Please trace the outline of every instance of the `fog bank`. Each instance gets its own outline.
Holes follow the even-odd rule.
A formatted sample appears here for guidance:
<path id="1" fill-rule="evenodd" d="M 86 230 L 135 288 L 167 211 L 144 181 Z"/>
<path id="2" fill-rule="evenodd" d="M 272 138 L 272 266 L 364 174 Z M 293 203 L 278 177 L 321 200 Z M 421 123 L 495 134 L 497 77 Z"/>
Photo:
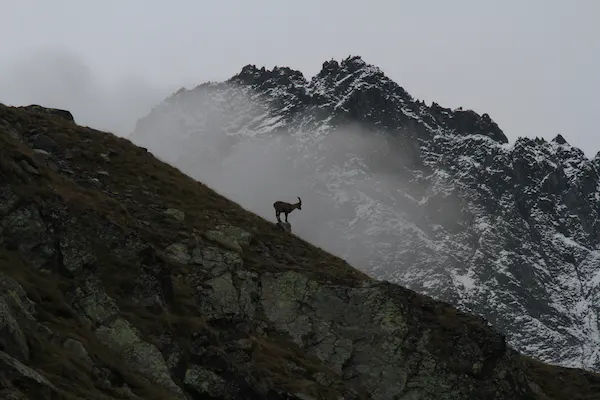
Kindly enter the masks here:
<path id="1" fill-rule="evenodd" d="M 153 83 L 143 77 L 141 73 L 124 72 L 113 76 L 94 69 L 75 53 L 62 49 L 47 47 L 23 54 L 19 57 L 0 64 L 0 102 L 8 105 L 19 106 L 33 104 L 38 104 L 46 107 L 61 108 L 71 111 L 77 123 L 124 136 L 133 130 L 136 119 L 148 113 L 156 105 L 177 88 L 173 85 Z"/>

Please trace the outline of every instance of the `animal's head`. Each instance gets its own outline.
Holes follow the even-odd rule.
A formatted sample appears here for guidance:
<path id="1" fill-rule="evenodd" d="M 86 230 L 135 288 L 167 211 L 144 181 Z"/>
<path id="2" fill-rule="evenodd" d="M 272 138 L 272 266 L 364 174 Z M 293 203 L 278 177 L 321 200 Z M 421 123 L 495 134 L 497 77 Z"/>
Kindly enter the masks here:
<path id="1" fill-rule="evenodd" d="M 300 211 L 302 208 L 301 209 L 302 203 L 300 197 L 298 197 L 298 201 L 299 200 L 297 204 L 297 207 Z"/>

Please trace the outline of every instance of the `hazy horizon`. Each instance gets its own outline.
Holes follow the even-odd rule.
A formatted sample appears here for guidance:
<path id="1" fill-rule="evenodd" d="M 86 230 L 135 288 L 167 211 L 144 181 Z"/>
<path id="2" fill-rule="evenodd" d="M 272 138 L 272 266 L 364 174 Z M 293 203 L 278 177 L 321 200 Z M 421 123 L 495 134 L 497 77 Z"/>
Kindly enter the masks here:
<path id="1" fill-rule="evenodd" d="M 7 3 L 0 18 L 4 55 L 0 62 L 0 102 L 12 105 L 35 104 L 70 109 L 79 123 L 123 135 L 130 133 L 136 122 L 167 96 L 181 87 L 191 88 L 203 82 L 226 80 L 249 64 L 271 68 L 277 65 L 299 70 L 309 79 L 319 71 L 324 61 L 355 55 L 376 66 L 416 98 L 451 108 L 471 108 L 480 114 L 488 113 L 513 143 L 518 136 L 553 138 L 559 133 L 592 158 L 600 150 L 600 139 L 595 119 L 596 93 L 600 92 L 600 40 L 600 27 L 593 23 L 600 10 L 600 3 L 585 0 L 569 3 L 534 0 L 525 3 L 509 1 L 491 5 L 469 0 L 453 2 L 425 1 L 418 4 L 377 1 L 369 4 L 357 2 L 303 3 L 303 8 L 268 1 L 250 5 L 235 0 L 216 3 L 180 1 L 171 4 L 143 1 L 88 3 L 62 0 L 51 3 L 24 0 L 18 3 Z"/>

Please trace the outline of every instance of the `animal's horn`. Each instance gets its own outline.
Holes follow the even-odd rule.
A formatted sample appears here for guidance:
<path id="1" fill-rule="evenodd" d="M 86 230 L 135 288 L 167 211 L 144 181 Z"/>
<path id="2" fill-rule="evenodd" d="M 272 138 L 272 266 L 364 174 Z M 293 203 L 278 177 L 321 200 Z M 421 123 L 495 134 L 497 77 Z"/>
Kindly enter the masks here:
<path id="1" fill-rule="evenodd" d="M 299 203 L 301 203 L 301 201 L 300 197 L 298 197 Z"/>

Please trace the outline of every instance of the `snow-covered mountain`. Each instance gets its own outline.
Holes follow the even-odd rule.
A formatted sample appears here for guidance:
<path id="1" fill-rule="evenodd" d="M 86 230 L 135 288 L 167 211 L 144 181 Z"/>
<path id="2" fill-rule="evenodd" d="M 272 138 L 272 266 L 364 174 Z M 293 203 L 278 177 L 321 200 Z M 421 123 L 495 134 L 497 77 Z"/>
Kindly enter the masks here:
<path id="1" fill-rule="evenodd" d="M 375 277 L 398 283 L 483 316 L 504 333 L 515 348 L 548 362 L 600 371 L 600 152 L 591 160 L 559 135 L 553 140 L 519 138 L 513 145 L 488 115 L 460 109 L 453 110 L 418 101 L 376 67 L 366 63 L 359 57 L 349 57 L 340 63 L 329 60 L 309 82 L 299 72 L 287 68 L 259 69 L 249 64 L 227 82 L 202 84 L 191 90 L 180 89 L 139 121 L 130 139 L 261 216 L 274 220 L 274 200 L 294 201 L 300 195 L 304 207 L 289 214 L 294 233 L 348 259 L 354 265 Z"/>

